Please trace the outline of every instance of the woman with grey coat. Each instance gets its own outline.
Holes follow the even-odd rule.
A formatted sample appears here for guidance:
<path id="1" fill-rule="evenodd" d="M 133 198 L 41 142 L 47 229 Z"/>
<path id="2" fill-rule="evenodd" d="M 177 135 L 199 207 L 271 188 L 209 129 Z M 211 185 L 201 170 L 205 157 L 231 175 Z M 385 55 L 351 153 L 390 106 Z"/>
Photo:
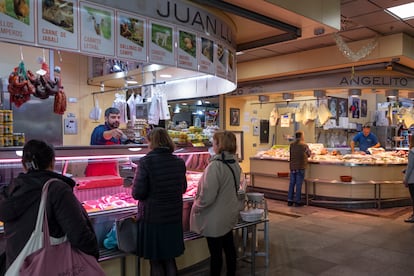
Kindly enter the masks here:
<path id="1" fill-rule="evenodd" d="M 210 254 L 210 275 L 220 275 L 222 267 L 222 252 L 224 251 L 226 258 L 227 276 L 234 276 L 236 273 L 236 252 L 234 243 L 232 230 L 238 221 L 239 210 L 238 203 L 238 193 L 241 169 L 238 163 L 235 155 L 236 149 L 236 136 L 231 132 L 226 131 L 222 132 L 216 132 L 213 137 L 213 147 L 215 154 L 211 159 L 200 180 L 196 197 L 191 211 L 190 222 L 190 226 L 191 230 L 206 237 Z"/>

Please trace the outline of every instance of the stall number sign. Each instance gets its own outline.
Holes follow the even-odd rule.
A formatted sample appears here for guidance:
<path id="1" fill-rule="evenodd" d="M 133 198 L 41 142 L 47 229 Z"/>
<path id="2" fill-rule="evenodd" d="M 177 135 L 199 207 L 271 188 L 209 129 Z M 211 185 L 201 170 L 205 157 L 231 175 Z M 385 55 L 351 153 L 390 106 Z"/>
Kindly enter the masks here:
<path id="1" fill-rule="evenodd" d="M 286 128 L 290 127 L 290 116 L 288 115 L 282 115 L 281 118 L 281 127 L 285 127 Z"/>

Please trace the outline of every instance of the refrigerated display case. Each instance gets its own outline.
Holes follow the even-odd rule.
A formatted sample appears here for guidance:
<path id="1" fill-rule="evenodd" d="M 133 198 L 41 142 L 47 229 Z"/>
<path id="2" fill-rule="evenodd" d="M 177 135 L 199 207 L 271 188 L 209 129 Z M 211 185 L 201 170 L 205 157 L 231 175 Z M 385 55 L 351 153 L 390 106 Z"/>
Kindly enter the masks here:
<path id="1" fill-rule="evenodd" d="M 77 184 L 74 189 L 74 193 L 88 213 L 94 227 L 100 247 L 100 260 L 109 275 L 115 274 L 130 275 L 130 273 L 126 273 L 125 254 L 115 249 L 109 250 L 104 248 L 103 243 L 106 236 L 111 229 L 116 219 L 136 212 L 137 201 L 131 197 L 131 189 L 136 167 L 138 160 L 151 150 L 145 145 L 110 145 L 106 146 L 68 147 L 55 147 L 56 159 L 55 170 L 75 180 Z M 207 165 L 210 155 L 207 148 L 190 148 L 179 148 L 174 153 L 185 161 L 187 169 L 188 190 L 183 196 L 183 225 L 184 231 L 189 231 L 189 216 L 197 186 L 198 180 L 202 172 Z M 17 146 L 12 148 L 1 148 L 0 153 L 0 185 L 8 185 L 19 173 L 24 172 L 21 163 L 22 148 Z M 177 262 L 180 268 L 186 267 L 205 259 L 209 256 L 206 249 L 204 254 L 188 254 L 188 249 L 195 245 L 186 244 L 187 254 Z M 121 272 L 114 270 L 113 264 L 105 266 L 105 261 L 109 262 L 116 257 L 123 257 Z M 198 243 L 195 247 L 200 248 L 206 245 L 199 241 L 194 241 Z"/>

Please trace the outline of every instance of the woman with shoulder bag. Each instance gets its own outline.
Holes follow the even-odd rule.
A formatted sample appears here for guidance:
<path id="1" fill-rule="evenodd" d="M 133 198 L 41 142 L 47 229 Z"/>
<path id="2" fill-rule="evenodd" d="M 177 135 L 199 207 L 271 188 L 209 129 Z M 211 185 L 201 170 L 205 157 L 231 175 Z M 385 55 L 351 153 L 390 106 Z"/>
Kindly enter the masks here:
<path id="1" fill-rule="evenodd" d="M 87 214 L 73 193 L 75 182 L 71 179 L 53 171 L 55 163 L 55 153 L 52 146 L 42 141 L 36 140 L 30 140 L 24 146 L 23 150 L 22 163 L 25 173 L 20 173 L 10 185 L 2 187 L 0 191 L 0 221 L 4 221 L 4 230 L 6 241 L 6 268 L 10 267 L 27 243 L 35 227 L 44 184 L 51 179 L 56 179 L 50 182 L 47 195 L 46 208 L 47 220 L 50 236 L 57 239 L 66 236 L 72 247 L 98 259 L 99 251 L 96 236 Z"/>
<path id="2" fill-rule="evenodd" d="M 410 223 L 414 223 L 414 136 L 411 136 L 409 144 L 410 150 L 409 150 L 407 167 L 405 171 L 404 181 L 403 181 L 406 186 L 408 187 L 409 191 L 412 201 L 413 207 L 413 211 L 412 215 L 408 218 L 404 220 L 405 222 Z"/>
<path id="3" fill-rule="evenodd" d="M 236 151 L 236 137 L 232 132 L 226 131 L 222 131 L 214 133 L 213 140 L 213 149 L 215 154 L 211 159 L 200 180 L 196 197 L 192 207 L 190 218 L 190 226 L 191 230 L 206 237 L 210 254 L 210 275 L 214 276 L 220 275 L 222 267 L 222 253 L 224 250 L 226 261 L 227 275 L 232 276 L 236 275 L 236 263 L 237 257 L 233 237 L 233 229 L 238 221 L 239 211 L 238 197 L 241 169 L 238 163 L 235 155 Z"/>

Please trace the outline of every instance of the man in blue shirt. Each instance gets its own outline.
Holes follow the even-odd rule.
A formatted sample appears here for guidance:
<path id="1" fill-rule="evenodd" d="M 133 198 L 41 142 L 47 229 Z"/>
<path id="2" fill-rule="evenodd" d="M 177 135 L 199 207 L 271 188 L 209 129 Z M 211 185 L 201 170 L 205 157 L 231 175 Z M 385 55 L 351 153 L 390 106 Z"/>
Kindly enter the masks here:
<path id="1" fill-rule="evenodd" d="M 96 127 L 93 131 L 91 135 L 91 139 L 90 144 L 93 145 L 106 145 L 119 144 L 121 143 L 121 139 L 124 135 L 122 131 L 118 128 L 120 124 L 120 112 L 118 108 L 111 107 L 105 110 L 105 124 L 100 125 Z"/>
<path id="2" fill-rule="evenodd" d="M 354 153 L 355 143 L 359 143 L 359 150 L 363 152 L 367 152 L 369 148 L 376 148 L 380 147 L 380 143 L 378 142 L 378 138 L 373 134 L 371 132 L 370 126 L 366 124 L 363 128 L 362 132 L 360 132 L 356 135 L 354 137 L 350 144 L 352 153 Z"/>
<path id="3" fill-rule="evenodd" d="M 105 124 L 99 125 L 94 129 L 91 135 L 90 145 L 108 145 L 121 144 L 121 139 L 124 135 L 122 131 L 118 128 L 120 124 L 120 110 L 114 107 L 106 108 L 105 115 Z M 85 170 L 85 176 L 89 177 L 90 176 L 115 175 L 119 175 L 118 168 L 118 163 L 116 160 L 108 159 L 101 159 L 103 160 L 93 162 L 89 162 Z"/>

